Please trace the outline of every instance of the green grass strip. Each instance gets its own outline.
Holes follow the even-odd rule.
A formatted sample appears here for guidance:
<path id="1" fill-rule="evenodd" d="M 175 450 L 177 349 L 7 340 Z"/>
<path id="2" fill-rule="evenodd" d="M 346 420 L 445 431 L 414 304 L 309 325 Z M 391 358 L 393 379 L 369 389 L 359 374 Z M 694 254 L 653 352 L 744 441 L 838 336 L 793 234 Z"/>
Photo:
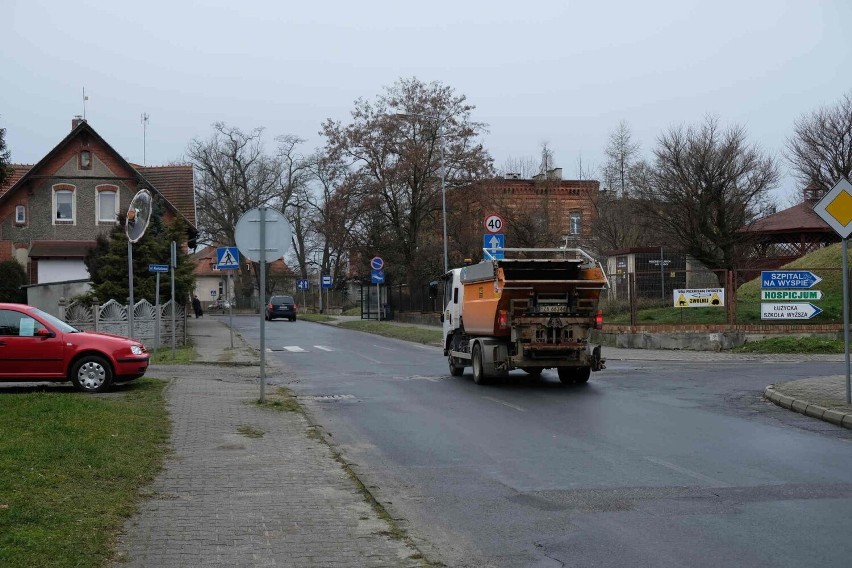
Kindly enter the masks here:
<path id="1" fill-rule="evenodd" d="M 371 333 L 378 335 L 400 339 L 425 344 L 441 344 L 442 331 L 439 329 L 428 329 L 420 327 L 402 324 L 395 324 L 375 321 L 363 320 L 340 322 L 339 327 Z"/>
<path id="2" fill-rule="evenodd" d="M 166 383 L 155 379 L 141 379 L 106 395 L 88 395 L 64 389 L 42 390 L 36 387 L 0 393 L 0 518 L 0 566 L 11 568 L 40 566 L 85 568 L 103 566 L 112 555 L 116 537 L 140 500 L 139 489 L 152 481 L 160 470 L 168 447 L 170 426 L 163 393 Z"/>

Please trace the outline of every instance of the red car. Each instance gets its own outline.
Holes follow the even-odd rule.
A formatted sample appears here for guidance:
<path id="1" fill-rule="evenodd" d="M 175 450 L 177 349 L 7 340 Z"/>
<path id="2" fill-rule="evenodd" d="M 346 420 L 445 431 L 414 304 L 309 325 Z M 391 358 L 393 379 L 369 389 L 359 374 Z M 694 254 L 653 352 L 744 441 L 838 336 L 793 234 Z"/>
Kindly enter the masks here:
<path id="1" fill-rule="evenodd" d="M 59 319 L 34 307 L 22 304 L 0 303 L 0 381 L 32 381 L 36 380 L 71 381 L 79 389 L 85 392 L 96 393 L 108 389 L 113 382 L 127 381 L 143 376 L 149 364 L 149 355 L 143 344 L 139 341 L 112 334 L 80 331 Z"/>

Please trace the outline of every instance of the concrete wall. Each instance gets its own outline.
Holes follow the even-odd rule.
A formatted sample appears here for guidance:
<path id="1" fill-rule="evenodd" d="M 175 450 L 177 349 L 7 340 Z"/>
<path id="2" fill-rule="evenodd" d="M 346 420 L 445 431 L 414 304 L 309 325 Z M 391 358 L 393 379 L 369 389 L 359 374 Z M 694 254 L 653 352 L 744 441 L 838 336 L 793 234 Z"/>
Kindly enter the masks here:
<path id="1" fill-rule="evenodd" d="M 27 293 L 27 303 L 57 317 L 60 317 L 59 302 L 62 297 L 69 301 L 72 298 L 86 293 L 91 290 L 91 282 L 87 280 L 80 280 L 31 285 L 26 287 Z"/>

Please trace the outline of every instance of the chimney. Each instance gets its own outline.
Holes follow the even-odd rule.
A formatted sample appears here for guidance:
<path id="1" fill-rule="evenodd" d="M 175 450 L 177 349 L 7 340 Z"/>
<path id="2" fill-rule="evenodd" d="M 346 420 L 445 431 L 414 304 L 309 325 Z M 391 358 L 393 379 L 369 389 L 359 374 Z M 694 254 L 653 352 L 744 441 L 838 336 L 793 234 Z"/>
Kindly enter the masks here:
<path id="1" fill-rule="evenodd" d="M 562 180 L 562 168 L 553 168 L 547 172 L 547 179 L 552 180 Z"/>
<path id="2" fill-rule="evenodd" d="M 78 127 L 81 123 L 85 122 L 85 119 L 80 115 L 75 115 L 73 119 L 72 120 L 72 130 L 73 130 Z"/>

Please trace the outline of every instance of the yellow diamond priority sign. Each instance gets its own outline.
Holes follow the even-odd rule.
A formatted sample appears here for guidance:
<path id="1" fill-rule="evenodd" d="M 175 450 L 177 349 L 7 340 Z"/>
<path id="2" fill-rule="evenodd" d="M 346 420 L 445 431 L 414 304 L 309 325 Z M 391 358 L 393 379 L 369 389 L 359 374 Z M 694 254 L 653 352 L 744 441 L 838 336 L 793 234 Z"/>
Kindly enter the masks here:
<path id="1" fill-rule="evenodd" d="M 852 232 L 852 184 L 846 178 L 841 178 L 830 191 L 826 193 L 814 207 L 814 212 L 838 233 L 841 238 L 846 239 Z"/>

